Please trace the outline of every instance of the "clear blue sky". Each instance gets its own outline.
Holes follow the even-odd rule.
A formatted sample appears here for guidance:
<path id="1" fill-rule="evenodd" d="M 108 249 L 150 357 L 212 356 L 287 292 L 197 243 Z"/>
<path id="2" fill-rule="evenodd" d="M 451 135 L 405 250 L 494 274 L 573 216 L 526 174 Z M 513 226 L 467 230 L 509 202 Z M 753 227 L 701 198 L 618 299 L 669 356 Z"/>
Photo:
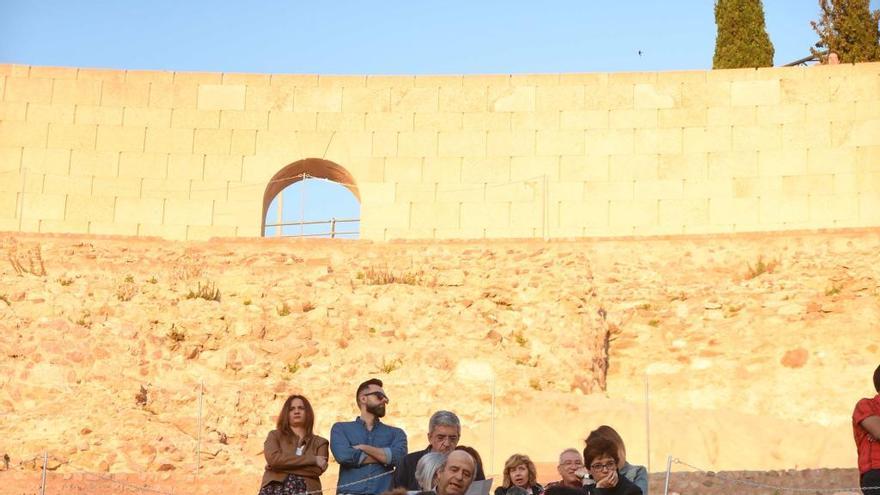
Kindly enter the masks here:
<path id="1" fill-rule="evenodd" d="M 442 74 L 628 71 L 654 71 L 711 68 L 715 34 L 713 0 L 595 0 L 421 1 L 417 0 L 343 1 L 117 0 L 0 0 L 0 63 L 138 69 L 241 72 L 347 74 Z M 767 29 L 775 48 L 775 64 L 780 65 L 806 56 L 817 37 L 808 23 L 819 16 L 818 0 L 764 0 Z M 306 218 L 357 217 L 357 211 L 325 211 L 324 206 L 349 204 L 354 197 L 343 191 L 323 204 L 316 199 L 306 203 Z M 285 211 L 302 209 L 286 200 Z M 872 0 L 872 7 L 877 9 L 880 0 Z"/>

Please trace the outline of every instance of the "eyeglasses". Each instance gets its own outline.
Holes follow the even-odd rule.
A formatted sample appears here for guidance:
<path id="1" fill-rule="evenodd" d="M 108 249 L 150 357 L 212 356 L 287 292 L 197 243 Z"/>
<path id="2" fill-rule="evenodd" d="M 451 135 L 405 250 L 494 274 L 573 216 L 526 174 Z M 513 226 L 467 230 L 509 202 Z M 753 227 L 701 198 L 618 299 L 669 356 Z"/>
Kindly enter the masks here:
<path id="1" fill-rule="evenodd" d="M 582 467 L 584 463 L 578 460 L 567 460 L 563 462 L 559 465 L 568 467 L 569 466 Z"/>
<path id="2" fill-rule="evenodd" d="M 365 396 L 376 396 L 377 399 L 390 401 L 390 399 L 384 392 L 380 391 L 373 391 L 375 392 L 371 392 L 363 394 Z"/>
<path id="3" fill-rule="evenodd" d="M 589 469 L 596 471 L 608 471 L 616 469 L 616 463 L 612 461 L 608 463 L 602 464 L 591 464 Z"/>

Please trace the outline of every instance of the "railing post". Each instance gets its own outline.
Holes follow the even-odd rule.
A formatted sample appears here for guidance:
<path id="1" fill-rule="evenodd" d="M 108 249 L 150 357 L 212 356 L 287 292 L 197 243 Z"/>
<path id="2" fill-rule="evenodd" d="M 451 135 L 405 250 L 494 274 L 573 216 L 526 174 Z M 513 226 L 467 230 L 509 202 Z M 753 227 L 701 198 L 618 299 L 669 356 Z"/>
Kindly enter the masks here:
<path id="1" fill-rule="evenodd" d="M 48 456 L 48 452 L 44 451 L 43 459 L 42 474 L 41 478 L 40 495 L 45 495 L 46 488 L 47 472 Z"/>
<path id="2" fill-rule="evenodd" d="M 671 470 L 672 462 L 672 457 L 670 454 L 667 459 L 667 463 L 665 480 L 664 489 L 664 495 L 668 495 Z"/>
<path id="3" fill-rule="evenodd" d="M 331 217 L 330 228 L 330 235 L 331 239 L 335 238 L 335 229 L 336 221 L 335 217 Z"/>

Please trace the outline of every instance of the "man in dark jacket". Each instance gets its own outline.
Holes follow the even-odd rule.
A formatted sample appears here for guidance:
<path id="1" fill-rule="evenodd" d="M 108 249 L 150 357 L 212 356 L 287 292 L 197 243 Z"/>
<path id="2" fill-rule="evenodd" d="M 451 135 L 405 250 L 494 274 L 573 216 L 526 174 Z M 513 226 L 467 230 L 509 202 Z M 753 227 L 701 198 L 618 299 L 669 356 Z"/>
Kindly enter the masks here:
<path id="1" fill-rule="evenodd" d="M 418 462 L 427 452 L 434 452 L 449 454 L 454 450 L 460 439 L 461 426 L 459 418 L 453 412 L 441 410 L 434 413 L 429 420 L 428 434 L 429 446 L 423 450 L 409 453 L 405 456 L 395 472 L 392 485 L 396 488 L 402 487 L 412 491 L 422 490 L 415 477 L 415 473 Z M 477 465 L 473 480 L 484 480 L 485 476 L 481 465 Z"/>

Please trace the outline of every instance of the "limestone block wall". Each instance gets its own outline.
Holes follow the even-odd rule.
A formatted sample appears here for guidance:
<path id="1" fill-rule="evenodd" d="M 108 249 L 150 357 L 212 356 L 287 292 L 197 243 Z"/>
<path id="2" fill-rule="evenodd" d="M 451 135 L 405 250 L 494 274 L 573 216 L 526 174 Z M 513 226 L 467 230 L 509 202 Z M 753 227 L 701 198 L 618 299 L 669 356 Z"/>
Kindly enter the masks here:
<path id="1" fill-rule="evenodd" d="M 260 236 L 266 186 L 284 167 L 312 157 L 327 160 L 349 172 L 361 202 L 362 236 L 368 239 L 604 236 L 733 232 L 871 226 L 880 225 L 880 63 L 834 66 L 679 72 L 458 76 L 343 76 L 132 71 L 0 65 L 0 230 L 138 235 L 193 239 L 217 236 Z"/>

